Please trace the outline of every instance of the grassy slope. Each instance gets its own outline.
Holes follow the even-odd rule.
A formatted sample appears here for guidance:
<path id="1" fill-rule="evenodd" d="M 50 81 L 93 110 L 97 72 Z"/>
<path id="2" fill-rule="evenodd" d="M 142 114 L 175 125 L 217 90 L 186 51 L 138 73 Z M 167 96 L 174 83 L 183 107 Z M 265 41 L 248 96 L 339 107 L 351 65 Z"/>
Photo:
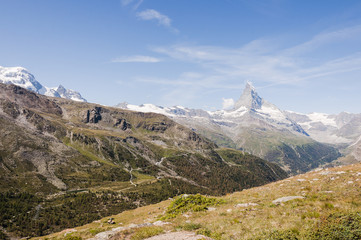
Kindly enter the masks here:
<path id="1" fill-rule="evenodd" d="M 329 215 L 335 213 L 361 212 L 361 164 L 357 164 L 312 172 L 300 175 L 266 185 L 227 195 L 218 199 L 224 199 L 225 203 L 219 206 L 214 211 L 198 212 L 189 212 L 172 219 L 168 220 L 171 224 L 163 226 L 165 231 L 176 231 L 182 229 L 192 230 L 208 234 L 216 239 L 254 239 L 259 237 L 263 240 L 265 232 L 289 230 L 301 236 L 307 232 L 313 231 L 315 226 L 322 226 L 322 222 L 326 222 Z M 72 235 L 87 238 L 94 236 L 96 232 L 108 230 L 115 227 L 156 221 L 164 212 L 172 200 L 168 200 L 163 202 L 129 211 L 113 216 L 117 225 L 106 224 L 107 218 L 78 228 Z M 306 198 L 278 204 L 271 203 L 275 199 L 286 196 L 302 196 Z M 65 231 L 45 237 L 49 239 L 63 239 Z M 257 203 L 257 206 L 243 207 L 235 207 L 240 203 Z M 136 229 L 123 234 L 131 234 L 143 229 Z M 357 222 L 352 226 L 357 226 Z"/>

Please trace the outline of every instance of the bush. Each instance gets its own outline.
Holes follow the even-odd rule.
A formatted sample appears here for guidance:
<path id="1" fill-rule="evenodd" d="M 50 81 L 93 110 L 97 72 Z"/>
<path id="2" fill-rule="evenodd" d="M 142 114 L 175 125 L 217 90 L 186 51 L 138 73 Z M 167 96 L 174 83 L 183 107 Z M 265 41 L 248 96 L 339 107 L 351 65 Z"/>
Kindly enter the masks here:
<path id="1" fill-rule="evenodd" d="M 225 200 L 218 200 L 214 198 L 205 197 L 199 194 L 195 194 L 197 195 L 183 195 L 179 197 L 172 201 L 166 212 L 166 215 L 161 218 L 161 220 L 165 220 L 168 219 L 173 218 L 185 212 L 190 211 L 190 210 L 195 212 L 207 210 L 208 206 L 215 206 L 225 202 L 223 201 Z"/>
<path id="2" fill-rule="evenodd" d="M 179 226 L 179 228 L 180 228 L 186 231 L 193 231 L 201 228 L 202 226 L 201 224 L 197 223 L 186 223 L 184 224 Z"/>
<path id="3" fill-rule="evenodd" d="M 197 229 L 196 233 L 202 235 L 207 236 L 205 237 L 209 237 L 213 239 L 218 240 L 222 238 L 222 235 L 219 233 L 213 232 L 210 230 L 206 228 L 202 228 L 198 230 Z"/>

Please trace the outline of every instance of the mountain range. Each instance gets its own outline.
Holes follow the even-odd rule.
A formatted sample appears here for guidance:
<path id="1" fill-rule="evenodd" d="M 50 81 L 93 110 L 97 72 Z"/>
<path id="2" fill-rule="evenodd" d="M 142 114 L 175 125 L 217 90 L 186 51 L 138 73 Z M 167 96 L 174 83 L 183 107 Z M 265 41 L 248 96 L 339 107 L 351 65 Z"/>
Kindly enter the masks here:
<path id="1" fill-rule="evenodd" d="M 233 148 L 245 151 L 280 165 L 288 172 L 294 174 L 305 172 L 319 166 L 333 161 L 340 157 L 341 153 L 348 156 L 347 162 L 357 162 L 359 158 L 356 141 L 361 137 L 361 114 L 341 113 L 336 115 L 320 113 L 305 114 L 282 110 L 273 104 L 260 97 L 250 82 L 248 82 L 241 96 L 232 109 L 228 110 L 208 111 L 200 109 L 190 109 L 182 106 L 166 107 L 156 106 L 152 104 L 145 104 L 138 106 L 125 103 L 119 104 L 115 107 L 142 112 L 152 112 L 166 115 L 175 121 L 191 129 L 213 141 L 220 146 Z M 40 94 L 53 97 L 58 97 L 85 102 L 87 102 L 78 92 L 66 89 L 62 86 L 55 88 L 46 87 L 39 83 L 31 73 L 22 67 L 0 67 L 0 82 L 17 85 Z"/>
<path id="2" fill-rule="evenodd" d="M 86 99 L 83 98 L 80 93 L 70 89 L 65 88 L 61 85 L 51 88 L 44 86 L 36 80 L 33 74 L 32 74 L 26 69 L 22 67 L 4 67 L 0 66 L 0 83 L 13 84 L 35 92 L 41 94 L 52 97 L 59 97 L 73 100 L 75 101 L 86 102 Z"/>
<path id="3" fill-rule="evenodd" d="M 232 109 L 228 110 L 208 111 L 197 109 L 191 109 L 180 106 L 170 107 L 163 107 L 150 104 L 144 104 L 139 106 L 126 103 L 120 103 L 115 107 L 143 112 L 154 112 L 166 115 L 180 124 L 187 126 L 217 143 L 218 145 L 243 150 L 270 161 L 277 163 L 290 173 L 295 174 L 308 171 L 318 166 L 332 162 L 341 156 L 340 151 L 344 154 L 354 153 L 349 156 L 356 156 L 354 144 L 361 137 L 361 114 L 341 113 L 337 115 L 318 113 L 304 114 L 281 110 L 276 106 L 260 97 L 250 82 L 248 82 L 241 96 Z M 353 157 L 354 162 L 359 160 Z"/>
<path id="4" fill-rule="evenodd" d="M 220 148 L 214 143 L 161 114 L 137 112 L 66 99 L 44 96 L 17 86 L 0 83 L 0 224 L 6 231 L 18 236 L 38 236 L 82 224 L 129 209 L 167 199 L 181 193 L 198 193 L 218 195 L 261 185 L 287 177 L 287 173 L 278 166 L 253 155 L 232 149 Z M 87 193 L 77 196 L 78 192 Z"/>

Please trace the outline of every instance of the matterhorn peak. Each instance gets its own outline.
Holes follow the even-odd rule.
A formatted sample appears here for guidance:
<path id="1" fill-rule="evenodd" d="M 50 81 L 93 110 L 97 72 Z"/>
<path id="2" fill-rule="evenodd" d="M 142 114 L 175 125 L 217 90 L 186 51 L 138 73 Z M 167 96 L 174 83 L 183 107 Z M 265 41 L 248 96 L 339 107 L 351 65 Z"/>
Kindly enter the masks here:
<path id="1" fill-rule="evenodd" d="M 264 100 L 260 97 L 258 95 L 255 88 L 252 84 L 251 82 L 247 81 L 246 85 L 240 98 L 239 99 L 235 104 L 234 109 L 238 109 L 241 107 L 245 107 L 249 109 L 260 109 L 262 106 Z"/>

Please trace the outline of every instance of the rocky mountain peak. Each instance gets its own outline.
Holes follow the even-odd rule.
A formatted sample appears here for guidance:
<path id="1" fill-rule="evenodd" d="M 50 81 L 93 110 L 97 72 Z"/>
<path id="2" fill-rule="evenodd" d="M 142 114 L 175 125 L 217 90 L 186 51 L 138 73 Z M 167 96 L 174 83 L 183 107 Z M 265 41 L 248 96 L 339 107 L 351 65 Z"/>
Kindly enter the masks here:
<path id="1" fill-rule="evenodd" d="M 32 74 L 26 69 L 22 67 L 4 67 L 0 66 L 0 83 L 9 84 L 13 84 L 40 94 L 53 97 L 58 97 L 70 99 L 76 101 L 86 102 L 86 100 L 77 92 L 73 90 L 64 88 L 61 84 L 56 88 L 51 88 L 44 86 L 36 80 L 33 74 Z"/>
<path id="2" fill-rule="evenodd" d="M 43 87 L 37 80 L 36 82 L 34 75 L 33 75 L 26 69 L 22 67 L 4 67 L 0 66 L 0 81 L 1 83 L 18 85 L 18 86 L 31 90 L 35 92 L 39 92 Z"/>
<path id="3" fill-rule="evenodd" d="M 247 83 L 243 92 L 241 96 L 237 102 L 235 104 L 234 109 L 238 109 L 241 107 L 245 107 L 249 109 L 260 109 L 262 106 L 264 100 L 260 97 L 259 96 L 251 82 L 247 82 Z"/>

